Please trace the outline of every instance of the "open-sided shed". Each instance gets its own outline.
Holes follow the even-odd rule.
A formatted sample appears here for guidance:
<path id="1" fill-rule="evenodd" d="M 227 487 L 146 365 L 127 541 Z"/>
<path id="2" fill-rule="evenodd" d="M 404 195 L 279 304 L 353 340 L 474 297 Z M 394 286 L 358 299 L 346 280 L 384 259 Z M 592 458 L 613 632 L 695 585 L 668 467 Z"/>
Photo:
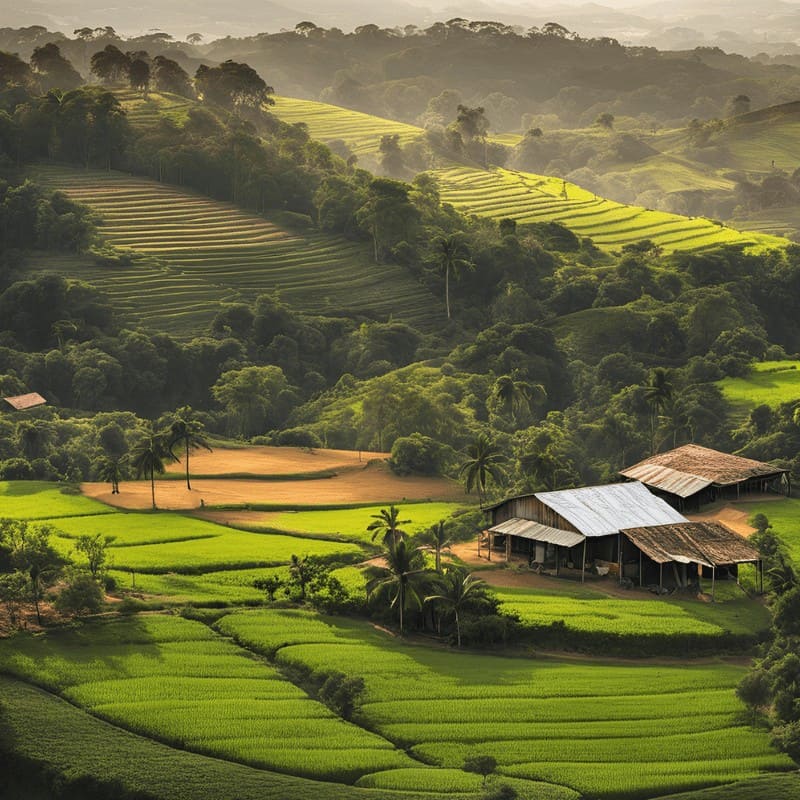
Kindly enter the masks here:
<path id="1" fill-rule="evenodd" d="M 698 576 L 706 575 L 712 579 L 712 597 L 718 569 L 722 568 L 734 573 L 740 563 L 761 563 L 759 552 L 743 538 L 720 523 L 712 521 L 701 521 L 625 529 L 621 531 L 624 540 L 620 553 L 621 562 L 635 558 L 638 553 L 638 567 L 639 585 L 649 583 L 657 567 L 659 587 L 664 585 L 664 565 L 671 568 L 676 585 L 685 587 L 690 581 L 688 565 L 696 565 L 699 569 Z"/>
<path id="2" fill-rule="evenodd" d="M 790 479 L 788 470 L 766 463 L 718 451 L 695 444 L 689 444 L 663 453 L 657 454 L 621 471 L 622 476 L 642 483 L 678 509 L 696 508 L 722 497 L 738 498 L 744 493 L 774 491 L 790 492 Z"/>

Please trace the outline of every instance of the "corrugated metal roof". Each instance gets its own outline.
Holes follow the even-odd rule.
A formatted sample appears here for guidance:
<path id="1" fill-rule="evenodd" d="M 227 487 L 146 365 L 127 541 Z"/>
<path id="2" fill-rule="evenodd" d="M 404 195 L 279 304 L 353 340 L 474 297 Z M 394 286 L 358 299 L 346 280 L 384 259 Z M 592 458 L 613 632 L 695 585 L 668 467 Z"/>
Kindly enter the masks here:
<path id="1" fill-rule="evenodd" d="M 489 529 L 493 533 L 505 534 L 536 541 L 546 542 L 563 547 L 572 547 L 583 542 L 586 537 L 579 533 L 553 528 L 534 521 L 517 518 L 511 518 Z"/>
<path id="2" fill-rule="evenodd" d="M 21 410 L 45 404 L 47 400 L 38 393 L 34 392 L 18 396 L 6 397 L 2 399 L 16 410 Z"/>
<path id="3" fill-rule="evenodd" d="M 535 495 L 540 501 L 555 511 L 587 537 L 603 536 L 617 533 L 622 529 L 687 522 L 685 518 L 663 500 L 652 494 L 642 483 L 631 482 L 540 493 Z"/>
<path id="4" fill-rule="evenodd" d="M 695 494 L 713 483 L 712 480 L 656 464 L 643 462 L 620 473 L 627 477 L 641 482 L 651 487 L 685 498 Z"/>
<path id="5" fill-rule="evenodd" d="M 758 561 L 760 557 L 758 551 L 737 534 L 718 522 L 688 522 L 679 524 L 624 529 L 622 533 L 655 562 L 664 563 L 671 561 L 698 563 L 709 567 L 737 563 Z"/>
<path id="6" fill-rule="evenodd" d="M 680 488 L 683 480 L 688 484 L 682 490 L 687 490 L 693 481 L 707 480 L 706 485 L 728 486 L 753 478 L 773 476 L 779 475 L 788 471 L 770 464 L 718 451 L 695 444 L 689 444 L 663 453 L 657 454 L 624 470 L 620 474 L 646 483 L 657 488 L 672 492 L 672 490 L 642 477 L 644 469 L 655 469 L 654 476 Z M 683 475 L 683 479 L 665 472 L 659 472 L 657 468 L 670 470 Z M 676 490 L 675 494 L 685 497 L 692 493 L 682 494 Z"/>

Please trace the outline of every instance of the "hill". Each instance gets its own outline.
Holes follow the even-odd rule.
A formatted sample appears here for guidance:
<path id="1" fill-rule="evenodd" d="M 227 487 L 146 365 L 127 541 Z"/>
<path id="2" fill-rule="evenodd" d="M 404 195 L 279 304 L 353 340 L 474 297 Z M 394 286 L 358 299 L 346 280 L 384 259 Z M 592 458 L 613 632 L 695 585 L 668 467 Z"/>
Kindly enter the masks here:
<path id="1" fill-rule="evenodd" d="M 745 233 L 704 218 L 692 218 L 614 202 L 569 182 L 517 170 L 448 164 L 432 171 L 440 183 L 441 197 L 461 211 L 499 219 L 506 217 L 522 222 L 557 222 L 579 235 L 591 237 L 601 249 L 614 250 L 627 243 L 649 239 L 668 252 L 678 250 L 696 251 L 722 244 L 738 244 L 759 249 L 784 246 L 785 240 L 758 233 Z M 376 154 L 382 133 L 402 132 L 403 137 L 411 137 L 414 130 L 421 136 L 422 129 L 373 117 L 367 114 L 312 101 L 295 101 L 279 98 L 273 111 L 279 118 L 294 122 L 306 122 L 312 136 L 326 142 L 340 140 L 360 154 Z M 691 181 L 687 179 L 678 184 L 682 186 Z"/>
<path id="2" fill-rule="evenodd" d="M 190 336 L 204 331 L 223 300 L 252 300 L 259 294 L 279 291 L 283 300 L 308 313 L 347 312 L 402 319 L 424 329 L 435 326 L 442 305 L 401 267 L 389 264 L 375 265 L 364 244 L 309 229 L 301 231 L 289 229 L 278 218 L 248 213 L 229 203 L 219 202 L 181 188 L 117 172 L 39 165 L 29 171 L 35 181 L 88 205 L 100 217 L 100 231 L 105 241 L 119 249 L 140 252 L 154 260 L 128 268 L 80 267 L 73 258 L 60 258 L 48 264 L 50 268 L 91 282 L 108 293 L 132 321 L 155 325 L 164 330 Z"/>

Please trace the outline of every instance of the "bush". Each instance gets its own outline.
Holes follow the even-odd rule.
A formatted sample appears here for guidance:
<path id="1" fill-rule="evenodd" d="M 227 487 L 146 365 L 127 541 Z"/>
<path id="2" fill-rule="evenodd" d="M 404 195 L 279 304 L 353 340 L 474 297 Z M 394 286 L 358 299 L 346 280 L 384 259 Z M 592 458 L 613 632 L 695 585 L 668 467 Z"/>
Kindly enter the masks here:
<path id="1" fill-rule="evenodd" d="M 0 480 L 28 480 L 33 478 L 33 469 L 30 463 L 26 460 L 22 458 L 12 458 L 4 461 L 0 462 Z"/>
<path id="2" fill-rule="evenodd" d="M 280 432 L 276 439 L 276 443 L 280 446 L 289 446 L 313 448 L 318 448 L 322 447 L 322 443 L 319 437 L 313 432 L 303 428 L 291 428 Z"/>
<path id="3" fill-rule="evenodd" d="M 75 572 L 70 576 L 67 584 L 58 595 L 54 604 L 59 613 L 78 616 L 84 614 L 97 613 L 102 607 L 104 596 L 102 588 L 92 575 L 87 572 Z"/>
<path id="4" fill-rule="evenodd" d="M 393 471 L 400 475 L 406 475 L 414 473 L 426 475 L 440 474 L 442 468 L 443 454 L 442 446 L 431 438 L 414 432 L 411 436 L 397 438 L 392 446 L 390 464 Z"/>

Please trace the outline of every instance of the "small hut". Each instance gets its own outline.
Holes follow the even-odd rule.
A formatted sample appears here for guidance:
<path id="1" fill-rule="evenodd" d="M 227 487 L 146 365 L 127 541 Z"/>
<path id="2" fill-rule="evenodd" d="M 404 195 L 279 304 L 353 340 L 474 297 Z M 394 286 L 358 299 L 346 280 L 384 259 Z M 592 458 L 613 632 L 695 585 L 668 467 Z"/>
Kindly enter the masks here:
<path id="1" fill-rule="evenodd" d="M 48 401 L 38 393 L 34 392 L 17 396 L 5 397 L 2 400 L 12 409 L 19 411 L 44 405 Z"/>
<path id="2" fill-rule="evenodd" d="M 655 455 L 621 471 L 622 476 L 642 483 L 679 510 L 694 509 L 721 498 L 738 499 L 742 494 L 773 491 L 789 494 L 791 489 L 789 471 L 770 464 L 718 451 L 695 444 L 688 444 L 681 447 Z"/>

